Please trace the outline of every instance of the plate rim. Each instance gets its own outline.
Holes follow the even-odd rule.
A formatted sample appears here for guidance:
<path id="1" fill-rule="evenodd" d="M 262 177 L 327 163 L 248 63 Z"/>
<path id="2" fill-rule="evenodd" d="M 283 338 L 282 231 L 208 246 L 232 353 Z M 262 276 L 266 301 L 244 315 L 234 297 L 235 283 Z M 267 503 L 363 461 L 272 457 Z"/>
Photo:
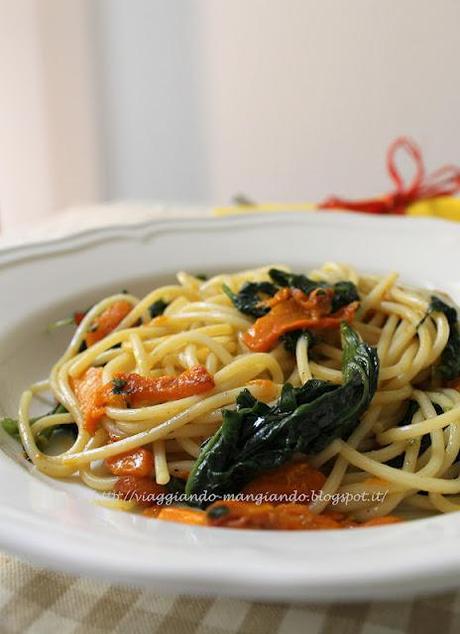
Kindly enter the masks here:
<path id="1" fill-rule="evenodd" d="M 4 247 L 0 246 L 0 268 L 27 258 L 44 256 L 47 252 L 56 253 L 68 249 L 88 246 L 116 238 L 123 239 L 128 234 L 133 235 L 143 230 L 149 230 L 149 237 L 152 232 L 168 231 L 178 228 L 193 230 L 202 227 L 210 228 L 212 225 L 229 226 L 244 224 L 257 226 L 297 221 L 304 223 L 322 224 L 329 218 L 334 226 L 338 223 L 351 224 L 358 221 L 363 226 L 382 223 L 401 227 L 403 224 L 412 225 L 411 229 L 427 226 L 431 226 L 436 230 L 445 229 L 447 225 L 460 236 L 460 224 L 439 217 L 420 217 L 385 215 L 377 215 L 328 210 L 327 212 L 316 211 L 303 213 L 295 212 L 250 213 L 246 215 L 191 217 L 154 218 L 126 223 L 116 222 L 99 227 L 92 227 L 44 240 L 15 244 Z"/>
<path id="2" fill-rule="evenodd" d="M 374 227 L 380 223 L 392 227 L 412 224 L 412 229 L 420 227 L 425 231 L 429 228 L 445 231 L 447 221 L 439 218 L 371 217 L 342 212 L 312 213 L 304 214 L 283 212 L 274 214 L 251 214 L 246 216 L 155 219 L 130 223 L 116 223 L 102 227 L 91 228 L 48 240 L 15 245 L 0 249 L 0 269 L 37 258 L 96 245 L 110 240 L 138 238 L 143 231 L 149 236 L 177 230 L 198 231 L 202 228 L 220 230 L 234 226 L 263 226 L 267 224 L 330 224 L 337 227 L 337 223 L 352 224 L 359 220 L 361 226 Z M 120 571 L 106 563 L 105 572 L 95 568 L 96 562 L 82 565 L 72 556 L 63 552 L 64 544 L 41 544 L 41 550 L 26 542 L 27 530 L 22 538 L 22 549 L 18 545 L 18 536 L 22 533 L 14 530 L 15 522 L 10 509 L 4 507 L 0 494 L 0 542 L 2 547 L 18 556 L 25 555 L 40 564 L 76 574 L 88 574 L 127 583 L 146 585 L 170 583 L 176 586 L 182 582 L 189 588 L 191 579 L 195 580 L 205 572 L 202 568 L 191 570 L 161 568 L 152 576 L 139 575 L 139 570 Z M 431 560 L 415 570 L 390 574 L 385 578 L 381 574 L 374 586 L 368 586 L 370 575 L 354 581 L 351 585 L 347 576 L 337 581 L 332 592 L 343 600 L 359 600 L 364 595 L 369 598 L 394 596 L 394 583 L 405 579 L 412 586 L 406 589 L 398 586 L 398 595 L 411 596 L 415 593 L 441 591 L 458 585 L 457 577 L 460 570 L 460 554 L 443 563 L 442 578 L 435 589 L 430 581 L 433 575 L 440 574 L 440 563 Z M 229 570 L 220 576 L 210 569 L 207 577 L 201 580 L 202 586 L 194 586 L 194 590 L 203 594 L 215 594 L 210 586 L 217 587 L 227 595 L 248 596 L 261 599 L 304 600 L 307 592 L 309 600 L 330 600 L 328 594 L 334 584 L 310 573 L 307 577 L 297 578 L 290 584 L 288 578 L 269 584 L 265 578 L 263 588 L 254 588 L 260 572 L 253 578 L 246 570 L 243 580 L 240 575 L 229 581 Z M 373 528 L 378 532 L 397 530 L 393 527 Z M 460 241 L 460 226 L 453 228 L 453 223 L 449 223 Z M 440 521 L 439 517 L 428 520 L 418 520 L 417 525 L 421 522 Z M 206 528 L 202 530 L 222 530 Z"/>

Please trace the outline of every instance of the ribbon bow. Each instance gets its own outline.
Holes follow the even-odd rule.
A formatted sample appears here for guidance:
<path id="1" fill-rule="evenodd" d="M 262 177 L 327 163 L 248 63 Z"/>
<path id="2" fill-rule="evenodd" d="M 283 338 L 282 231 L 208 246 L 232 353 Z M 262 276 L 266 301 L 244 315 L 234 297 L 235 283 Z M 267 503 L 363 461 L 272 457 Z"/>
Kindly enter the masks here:
<path id="1" fill-rule="evenodd" d="M 460 168 L 453 165 L 445 165 L 427 176 L 421 151 L 414 141 L 406 137 L 398 137 L 388 148 L 386 161 L 388 173 L 395 186 L 394 191 L 384 195 L 373 198 L 360 200 L 352 200 L 331 196 L 317 206 L 321 209 L 335 209 L 340 208 L 352 211 L 376 214 L 404 214 L 408 205 L 417 201 L 442 196 L 450 196 L 460 191 Z M 415 170 L 412 180 L 406 185 L 396 164 L 396 153 L 401 150 L 405 152 L 412 160 Z"/>

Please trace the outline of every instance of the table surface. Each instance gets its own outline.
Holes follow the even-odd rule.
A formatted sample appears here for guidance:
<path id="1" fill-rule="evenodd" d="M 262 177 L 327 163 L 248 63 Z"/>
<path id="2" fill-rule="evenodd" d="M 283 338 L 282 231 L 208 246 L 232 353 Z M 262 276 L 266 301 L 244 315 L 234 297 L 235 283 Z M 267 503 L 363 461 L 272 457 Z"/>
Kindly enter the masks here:
<path id="1" fill-rule="evenodd" d="M 303 604 L 287 605 L 222 598 L 205 598 L 175 595 L 161 595 L 147 590 L 125 587 L 104 582 L 47 571 L 0 553 L 0 633 L 43 634 L 97 634 L 129 632 L 133 634 L 234 634 L 296 634 L 304 631 L 310 634 L 394 634 L 400 632 L 431 634 L 436 631 L 446 634 L 460 632 L 460 591 L 402 602 L 381 602 L 346 604 Z M 128 223 L 172 215 L 171 211 L 160 206 L 121 205 L 117 204 L 65 211 L 45 219 L 35 226 L 23 227 L 6 236 L 0 236 L 0 249 L 26 241 L 38 241 L 68 234 L 88 228 L 118 223 Z M 175 216 L 187 217 L 209 215 L 209 209 L 190 208 L 174 212 Z"/>

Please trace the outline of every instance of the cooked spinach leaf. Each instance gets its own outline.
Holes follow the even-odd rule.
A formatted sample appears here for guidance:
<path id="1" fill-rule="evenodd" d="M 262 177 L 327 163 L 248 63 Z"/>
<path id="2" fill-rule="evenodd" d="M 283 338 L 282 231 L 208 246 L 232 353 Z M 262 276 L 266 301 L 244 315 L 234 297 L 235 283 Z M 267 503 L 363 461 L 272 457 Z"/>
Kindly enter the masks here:
<path id="1" fill-rule="evenodd" d="M 451 380 L 460 376 L 460 336 L 457 311 L 454 307 L 449 306 L 438 297 L 432 295 L 430 303 L 429 312 L 440 312 L 444 313 L 449 324 L 450 331 L 447 343 L 441 355 L 440 361 L 435 370 L 436 373 L 444 380 Z"/>
<path id="2" fill-rule="evenodd" d="M 302 274 L 296 274 L 273 268 L 268 271 L 268 273 L 271 279 L 277 286 L 281 287 L 298 288 L 308 295 L 313 290 L 324 287 L 324 283 L 314 281 Z"/>
<path id="3" fill-rule="evenodd" d="M 376 350 L 365 344 L 350 326 L 343 322 L 341 329 L 343 348 L 343 369 L 344 383 L 340 386 L 313 378 L 298 389 L 286 383 L 277 403 L 272 407 L 254 398 L 247 389 L 238 395 L 236 410 L 224 410 L 222 425 L 203 447 L 187 481 L 186 494 L 197 495 L 204 493 L 220 497 L 226 493 L 236 492 L 257 475 L 281 465 L 291 459 L 295 452 L 309 454 L 319 452 L 336 438 L 347 438 L 353 430 L 374 396 L 377 386 L 379 365 Z"/>
<path id="4" fill-rule="evenodd" d="M 436 296 L 431 296 L 429 308 L 429 312 L 442 312 L 446 315 L 449 325 L 454 325 L 457 321 L 458 318 L 457 311 L 454 307 L 450 306 L 438 297 Z"/>
<path id="5" fill-rule="evenodd" d="M 66 317 L 58 320 L 47 325 L 47 330 L 50 332 L 61 327 L 69 325 L 78 325 L 80 322 L 89 311 L 93 307 L 90 307 L 82 311 L 77 311 Z"/>
<path id="6" fill-rule="evenodd" d="M 69 424 L 56 425 L 43 430 L 37 437 L 37 445 L 42 449 L 47 445 L 54 432 L 64 430 L 71 433 L 76 437 L 78 433 L 78 429 L 77 424 L 73 423 Z M 20 437 L 17 419 L 6 417 L 1 420 L 0 423 L 6 432 L 20 443 Z M 66 407 L 58 403 L 52 410 L 40 416 L 29 419 L 32 424 L 44 417 L 55 414 L 67 413 Z"/>
<path id="7" fill-rule="evenodd" d="M 356 287 L 354 283 L 350 281 L 339 281 L 332 286 L 334 293 L 332 300 L 331 310 L 333 313 L 355 301 L 359 301 L 359 295 Z"/>
<path id="8" fill-rule="evenodd" d="M 331 288 L 334 292 L 332 299 L 331 312 L 335 312 L 354 301 L 359 301 L 359 296 L 355 284 L 350 281 L 340 281 L 332 285 L 328 284 L 324 282 L 314 281 L 304 275 L 290 273 L 277 269 L 269 269 L 269 275 L 273 282 L 282 287 L 287 287 L 300 289 L 307 295 L 314 290 L 322 288 Z"/>
<path id="9" fill-rule="evenodd" d="M 164 312 L 168 305 L 168 303 L 164 301 L 164 300 L 160 298 L 153 303 L 152 304 L 149 308 L 149 312 L 152 319 L 164 313 Z"/>
<path id="10" fill-rule="evenodd" d="M 171 476 L 169 481 L 166 486 L 168 492 L 175 494 L 183 494 L 185 491 L 185 480 L 181 478 L 175 476 Z"/>
<path id="11" fill-rule="evenodd" d="M 314 290 L 324 288 L 331 288 L 334 292 L 330 311 L 334 312 L 354 301 L 360 300 L 355 285 L 349 281 L 341 281 L 331 286 L 323 282 L 318 282 L 311 280 L 304 275 L 291 273 L 272 268 L 268 271 L 272 282 L 248 282 L 243 285 L 238 293 L 234 293 L 227 285 L 223 285 L 224 291 L 238 310 L 243 313 L 257 318 L 261 317 L 269 312 L 269 308 L 263 304 L 263 298 L 274 296 L 278 289 L 286 287 L 300 289 L 307 295 Z"/>
<path id="12" fill-rule="evenodd" d="M 47 330 L 50 332 L 56 329 L 64 326 L 73 325 L 79 325 L 80 321 L 83 319 L 93 306 L 91 306 L 81 311 L 77 311 L 72 314 L 65 317 L 49 324 L 48 323 Z M 127 289 L 123 289 L 119 292 L 122 294 L 129 294 L 129 291 Z M 80 351 L 86 349 L 86 345 L 85 347 L 79 350 Z"/>
<path id="13" fill-rule="evenodd" d="M 124 393 L 124 389 L 126 385 L 126 380 L 119 378 L 116 377 L 112 379 L 112 393 L 116 395 L 119 395 Z"/>
<path id="14" fill-rule="evenodd" d="M 63 404 L 57 403 L 55 407 L 47 414 L 45 415 L 50 415 L 67 413 L 69 411 L 62 405 Z M 43 418 L 43 416 L 40 417 Z"/>
<path id="15" fill-rule="evenodd" d="M 223 290 L 233 303 L 238 310 L 243 313 L 255 317 L 260 317 L 269 312 L 269 308 L 263 305 L 263 299 L 267 296 L 271 297 L 276 293 L 277 289 L 274 285 L 269 282 L 248 282 L 243 285 L 238 293 L 234 293 L 227 285 L 223 284 Z"/>
<path id="16" fill-rule="evenodd" d="M 414 415 L 418 411 L 419 407 L 418 403 L 414 400 L 410 400 L 408 403 L 407 408 L 404 414 L 397 424 L 398 427 L 405 426 L 411 424 Z M 402 453 L 387 461 L 386 464 L 389 466 L 400 469 L 403 465 L 405 452 L 404 454 L 404 450 Z M 421 452 L 422 450 L 422 443 L 424 446 L 423 451 L 427 449 L 430 443 L 430 436 L 431 435 L 427 434 L 422 437 L 421 444 Z"/>
<path id="17" fill-rule="evenodd" d="M 410 400 L 404 415 L 397 424 L 398 427 L 406 426 L 411 424 L 413 417 L 419 409 L 418 403 L 414 400 Z M 387 461 L 386 464 L 394 468 L 401 469 L 403 465 L 405 453 L 404 450 L 402 453 Z M 429 433 L 423 435 L 421 438 L 419 453 L 421 456 L 431 445 L 431 437 Z M 445 411 L 437 403 L 432 403 L 437 415 L 441 415 Z M 424 492 L 419 492 L 420 494 L 424 494 Z"/>
<path id="18" fill-rule="evenodd" d="M 301 337 L 305 337 L 307 340 L 307 344 L 309 348 L 317 342 L 317 338 L 310 330 L 306 329 L 300 329 L 284 333 L 280 338 L 280 340 L 283 344 L 286 351 L 292 354 L 295 354 L 298 340 Z"/>
<path id="19" fill-rule="evenodd" d="M 50 332 L 56 329 L 66 326 L 71 325 L 75 325 L 75 318 L 73 314 L 63 318 L 55 321 L 48 324 L 47 327 L 47 331 Z"/>
<path id="20" fill-rule="evenodd" d="M 1 420 L 2 427 L 8 434 L 19 442 L 20 438 L 18 426 L 18 420 L 7 417 Z"/>

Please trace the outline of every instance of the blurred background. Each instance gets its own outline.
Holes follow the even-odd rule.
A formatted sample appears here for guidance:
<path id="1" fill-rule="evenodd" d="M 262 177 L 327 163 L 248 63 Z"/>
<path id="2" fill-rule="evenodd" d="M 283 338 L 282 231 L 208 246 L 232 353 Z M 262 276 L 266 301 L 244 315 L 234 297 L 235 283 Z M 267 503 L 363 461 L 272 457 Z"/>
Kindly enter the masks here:
<path id="1" fill-rule="evenodd" d="M 72 206 L 114 200 L 196 204 L 225 204 L 238 192 L 260 201 L 304 201 L 321 199 L 330 194 L 365 196 L 389 189 L 384 160 L 387 145 L 400 133 L 414 137 L 423 148 L 428 168 L 459 161 L 460 135 L 460 87 L 457 67 L 460 8 L 459 0 L 321 0 L 6 0 L 0 0 L 0 221 L 2 231 Z"/>

